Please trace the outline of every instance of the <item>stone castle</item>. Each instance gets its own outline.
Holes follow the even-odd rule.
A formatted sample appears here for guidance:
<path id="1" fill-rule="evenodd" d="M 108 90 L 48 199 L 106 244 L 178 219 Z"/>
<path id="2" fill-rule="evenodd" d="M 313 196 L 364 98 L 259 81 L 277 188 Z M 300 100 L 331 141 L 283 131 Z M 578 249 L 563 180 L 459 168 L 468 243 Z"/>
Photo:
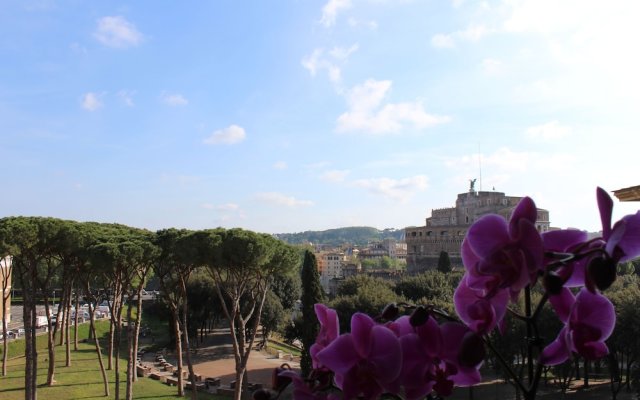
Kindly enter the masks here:
<path id="1" fill-rule="evenodd" d="M 491 191 L 475 191 L 474 186 L 475 180 L 472 180 L 469 192 L 458 194 L 455 207 L 433 209 L 430 217 L 426 218 L 425 226 L 414 226 L 405 228 L 405 238 L 407 246 L 407 273 L 416 273 L 429 269 L 436 268 L 439 256 L 441 251 L 446 251 L 449 255 L 454 266 L 462 266 L 460 252 L 461 246 L 467 230 L 473 223 L 483 216 L 489 214 L 497 214 L 503 216 L 506 220 L 510 217 L 513 210 L 522 197 L 508 196 L 501 192 Z M 538 208 L 536 226 L 541 233 L 550 229 L 549 211 Z"/>

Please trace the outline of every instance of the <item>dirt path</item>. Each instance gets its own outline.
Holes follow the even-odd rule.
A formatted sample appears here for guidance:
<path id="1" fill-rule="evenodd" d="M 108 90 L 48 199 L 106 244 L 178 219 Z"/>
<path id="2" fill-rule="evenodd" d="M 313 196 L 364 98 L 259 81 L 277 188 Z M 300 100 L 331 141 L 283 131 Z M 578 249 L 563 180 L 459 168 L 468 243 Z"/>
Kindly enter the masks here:
<path id="1" fill-rule="evenodd" d="M 192 353 L 192 361 L 194 364 L 194 371 L 204 377 L 220 378 L 222 386 L 228 386 L 230 382 L 235 380 L 235 360 L 233 356 L 233 349 L 228 329 L 215 329 L 212 333 L 208 335 L 203 344 L 197 350 Z M 277 358 L 263 351 L 252 350 L 248 363 L 248 372 L 249 382 L 254 383 L 261 383 L 266 386 L 270 386 L 274 368 L 279 367 L 282 363 L 286 362 L 294 369 L 299 370 L 299 363 Z M 175 358 L 169 353 L 166 358 L 175 364 Z"/>

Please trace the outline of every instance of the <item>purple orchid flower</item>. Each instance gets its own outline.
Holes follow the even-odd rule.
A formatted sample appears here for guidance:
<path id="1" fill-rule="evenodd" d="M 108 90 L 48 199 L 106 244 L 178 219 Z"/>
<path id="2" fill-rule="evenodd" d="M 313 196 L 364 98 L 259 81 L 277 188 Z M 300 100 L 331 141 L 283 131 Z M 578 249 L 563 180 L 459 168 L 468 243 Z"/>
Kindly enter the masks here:
<path id="1" fill-rule="evenodd" d="M 580 287 L 585 285 L 585 273 L 586 265 L 588 260 L 580 260 L 569 262 L 552 271 L 548 271 L 545 278 L 548 282 L 545 285 L 548 291 L 554 292 L 560 289 L 560 287 Z M 570 253 L 586 243 L 588 239 L 588 232 L 575 229 L 565 229 L 545 232 L 542 235 L 545 252 L 564 253 Z M 556 260 L 554 259 L 547 259 L 547 265 Z"/>
<path id="2" fill-rule="evenodd" d="M 319 368 L 322 366 L 317 359 L 317 354 L 325 348 L 339 336 L 339 320 L 336 311 L 320 303 L 314 305 L 314 309 L 320 325 L 320 329 L 315 342 L 310 348 L 309 352 L 312 359 L 313 368 Z"/>
<path id="3" fill-rule="evenodd" d="M 597 191 L 597 199 L 602 225 L 602 240 L 591 243 L 588 248 L 592 250 L 600 249 L 605 253 L 589 258 L 586 269 L 585 284 L 589 290 L 593 291 L 597 289 L 604 290 L 612 284 L 616 277 L 617 263 L 628 261 L 640 255 L 640 210 L 635 214 L 627 215 L 611 226 L 613 201 L 606 191 L 598 186 Z"/>
<path id="4" fill-rule="evenodd" d="M 592 292 L 584 288 L 575 297 L 569 288 L 562 288 L 560 295 L 550 296 L 549 300 L 554 310 L 565 326 L 560 332 L 554 342 L 545 347 L 540 358 L 541 362 L 546 365 L 555 365 L 563 363 L 570 357 L 571 352 L 575 352 L 588 359 L 596 359 L 608 354 L 608 348 L 604 342 L 611 334 L 615 325 L 615 312 L 613 304 L 605 297 L 597 293 Z"/>
<path id="5" fill-rule="evenodd" d="M 329 393 L 318 391 L 314 391 L 303 379 L 299 374 L 291 370 L 287 370 L 278 374 L 278 376 L 291 379 L 293 386 L 293 398 L 297 400 L 339 400 L 340 396 L 335 393 Z"/>
<path id="6" fill-rule="evenodd" d="M 462 257 L 465 268 L 468 273 L 467 284 L 470 288 L 485 291 L 488 297 L 495 295 L 500 289 L 510 289 L 511 297 L 515 299 L 520 290 L 536 280 L 538 270 L 542 267 L 543 257 L 543 241 L 535 226 L 537 215 L 537 209 L 532 199 L 525 197 L 518 203 L 508 223 L 499 215 L 488 215 L 481 218 L 470 227 L 462 246 Z"/>
<path id="7" fill-rule="evenodd" d="M 449 322 L 439 325 L 433 317 L 429 317 L 426 323 L 417 327 L 411 325 L 410 318 L 405 316 L 395 321 L 392 329 L 399 334 L 403 357 L 402 366 L 399 382 L 404 388 L 405 397 L 410 400 L 423 398 L 432 391 L 436 391 L 440 396 L 447 396 L 451 394 L 454 386 L 469 386 L 480 382 L 481 378 L 478 370 L 484 357 L 484 348 L 480 338 L 462 324 Z"/>
<path id="8" fill-rule="evenodd" d="M 469 287 L 467 280 L 467 276 L 464 276 L 460 282 L 454 294 L 454 303 L 456 311 L 461 320 L 473 331 L 479 334 L 483 334 L 491 332 L 496 326 L 500 326 L 506 312 L 507 306 L 509 299 L 509 292 L 505 289 L 495 291 L 493 296 L 488 296 L 485 290 L 475 290 Z"/>
<path id="9" fill-rule="evenodd" d="M 320 363 L 334 372 L 336 385 L 343 390 L 344 399 L 347 400 L 361 396 L 368 399 L 376 398 L 385 391 L 395 393 L 396 381 L 401 371 L 402 363 L 402 357 L 400 341 L 394 332 L 386 326 L 377 324 L 367 314 L 357 313 L 352 316 L 351 323 L 351 333 L 344 334 L 332 341 L 323 349 L 316 354 L 316 358 Z"/>
<path id="10" fill-rule="evenodd" d="M 635 214 L 631 214 L 624 217 L 611 226 L 613 203 L 611 198 L 606 191 L 599 187 L 597 189 L 597 198 L 603 230 L 603 239 L 606 243 L 605 250 L 616 262 L 625 262 L 640 256 L 640 210 Z"/>

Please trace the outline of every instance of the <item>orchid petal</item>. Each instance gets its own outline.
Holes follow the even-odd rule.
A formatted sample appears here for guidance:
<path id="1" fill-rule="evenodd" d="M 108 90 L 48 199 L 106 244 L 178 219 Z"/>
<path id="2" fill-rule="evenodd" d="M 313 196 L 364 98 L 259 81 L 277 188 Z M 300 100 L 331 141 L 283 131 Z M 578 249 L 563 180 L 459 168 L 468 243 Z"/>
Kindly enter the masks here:
<path id="1" fill-rule="evenodd" d="M 560 364 L 566 361 L 570 356 L 570 351 L 567 345 L 566 341 L 566 337 L 567 329 L 563 328 L 560 332 L 557 338 L 550 344 L 544 348 L 540 357 L 540 362 L 545 365 L 551 366 Z"/>
<path id="2" fill-rule="evenodd" d="M 336 311 L 320 303 L 314 304 L 314 309 L 319 322 L 321 326 L 320 332 L 318 336 L 321 337 L 324 343 L 320 343 L 325 345 L 334 340 L 339 336 L 339 323 L 338 316 Z"/>
<path id="3" fill-rule="evenodd" d="M 367 358 L 374 366 L 377 379 L 380 382 L 391 382 L 397 378 L 401 370 L 402 362 L 402 355 L 400 342 L 393 332 L 384 326 L 377 325 L 372 328 L 371 333 L 371 352 Z"/>
<path id="4" fill-rule="evenodd" d="M 519 229 L 519 225 L 520 221 L 524 220 L 528 221 L 532 224 L 535 224 L 537 217 L 537 208 L 533 200 L 529 197 L 523 197 L 520 201 L 514 210 L 510 219 L 509 226 L 509 232 L 512 237 L 516 237 L 517 233 Z"/>
<path id="5" fill-rule="evenodd" d="M 364 358 L 370 353 L 371 345 L 370 338 L 371 330 L 376 323 L 368 315 L 361 313 L 357 313 L 352 316 L 351 323 L 351 333 L 353 336 L 353 340 L 356 350 L 361 357 Z"/>
<path id="6" fill-rule="evenodd" d="M 636 212 L 638 213 L 625 216 L 622 220 L 625 224 L 625 232 L 624 237 L 619 240 L 618 246 L 624 254 L 620 259 L 619 262 L 626 262 L 640 256 L 640 211 Z"/>
<path id="7" fill-rule="evenodd" d="M 454 322 L 445 322 L 440 327 L 442 332 L 443 344 L 440 354 L 442 359 L 447 361 L 457 366 L 458 364 L 458 357 L 461 347 L 463 338 L 468 331 L 469 333 L 469 328 L 460 323 Z"/>
<path id="8" fill-rule="evenodd" d="M 345 334 L 340 336 L 316 355 L 319 362 L 336 373 L 344 375 L 358 362 L 360 358 L 355 348 L 355 344 L 351 334 Z"/>
<path id="9" fill-rule="evenodd" d="M 576 297 L 576 304 L 573 318 L 580 323 L 598 329 L 601 335 L 600 340 L 606 340 L 611 334 L 615 326 L 615 310 L 613 305 L 610 300 L 606 297 L 583 288 Z"/>
<path id="10" fill-rule="evenodd" d="M 558 295 L 553 295 L 549 296 L 549 301 L 551 304 L 558 317 L 565 325 L 568 321 L 572 310 L 573 305 L 575 304 L 576 300 L 573 294 L 569 288 L 563 287 Z"/>
<path id="11" fill-rule="evenodd" d="M 613 200 L 605 190 L 599 187 L 597 189 L 597 201 L 601 220 L 603 231 L 603 237 L 606 241 L 609 238 L 611 230 L 611 221 L 613 205 Z"/>
<path id="12" fill-rule="evenodd" d="M 490 214 L 482 217 L 469 228 L 466 239 L 468 242 L 471 250 L 481 259 L 491 256 L 494 252 L 502 247 L 511 240 L 507 230 L 507 224 L 504 218 L 498 215 Z"/>
<path id="13" fill-rule="evenodd" d="M 572 247 L 580 243 L 582 243 L 588 240 L 588 232 L 576 229 L 564 229 L 560 230 L 548 231 L 541 234 L 545 250 L 549 251 L 562 252 L 568 251 Z"/>
<path id="14" fill-rule="evenodd" d="M 520 248 L 526 249 L 526 261 L 530 272 L 541 268 L 544 255 L 544 248 L 543 241 L 540 234 L 533 223 L 527 220 L 520 220 L 518 227 L 518 235 Z"/>

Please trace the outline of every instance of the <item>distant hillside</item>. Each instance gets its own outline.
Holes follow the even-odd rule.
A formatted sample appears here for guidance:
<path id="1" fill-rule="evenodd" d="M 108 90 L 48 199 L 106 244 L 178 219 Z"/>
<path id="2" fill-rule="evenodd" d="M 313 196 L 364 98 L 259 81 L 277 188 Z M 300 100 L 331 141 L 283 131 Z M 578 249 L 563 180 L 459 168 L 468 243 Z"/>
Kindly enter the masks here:
<path id="1" fill-rule="evenodd" d="M 289 233 L 275 234 L 275 236 L 284 241 L 291 244 L 301 244 L 309 242 L 314 244 L 340 245 L 346 243 L 357 245 L 365 245 L 369 242 L 382 240 L 386 238 L 393 238 L 400 240 L 404 234 L 404 229 L 387 229 L 381 230 L 371 227 L 346 227 L 344 228 L 331 229 L 323 231 L 308 231 L 297 233 Z"/>

